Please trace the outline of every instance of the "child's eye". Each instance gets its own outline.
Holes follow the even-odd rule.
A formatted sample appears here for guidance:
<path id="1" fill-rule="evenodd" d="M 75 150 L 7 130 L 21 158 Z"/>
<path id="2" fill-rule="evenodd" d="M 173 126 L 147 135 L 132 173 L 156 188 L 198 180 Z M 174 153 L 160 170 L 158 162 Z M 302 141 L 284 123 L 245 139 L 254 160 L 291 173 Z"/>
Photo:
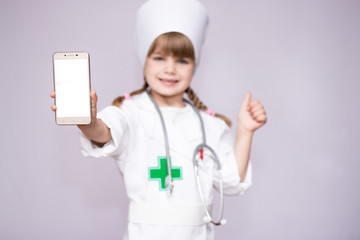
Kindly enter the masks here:
<path id="1" fill-rule="evenodd" d="M 187 60 L 183 59 L 179 59 L 178 62 L 182 64 L 188 64 L 189 62 Z"/>
<path id="2" fill-rule="evenodd" d="M 165 59 L 162 57 L 154 57 L 155 62 L 156 61 L 161 61 Z"/>

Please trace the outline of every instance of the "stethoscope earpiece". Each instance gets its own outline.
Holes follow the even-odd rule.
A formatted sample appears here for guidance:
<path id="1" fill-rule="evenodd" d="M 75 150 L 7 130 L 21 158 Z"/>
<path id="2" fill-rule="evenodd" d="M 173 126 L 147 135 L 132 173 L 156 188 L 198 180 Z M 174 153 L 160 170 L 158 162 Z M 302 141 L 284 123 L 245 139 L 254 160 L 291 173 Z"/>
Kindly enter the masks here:
<path id="1" fill-rule="evenodd" d="M 217 226 L 221 225 L 225 225 L 227 222 L 227 220 L 226 219 L 222 219 L 218 222 L 217 223 L 212 221 L 208 216 L 204 216 L 203 221 L 206 223 L 210 223 L 210 222 Z"/>
<path id="2" fill-rule="evenodd" d="M 225 225 L 227 222 L 227 220 L 225 219 L 223 219 L 220 221 L 221 225 Z"/>
<path id="3" fill-rule="evenodd" d="M 204 216 L 203 221 L 206 223 L 210 223 L 211 221 L 211 220 L 208 216 Z"/>
<path id="4" fill-rule="evenodd" d="M 174 186 L 174 182 L 171 180 L 169 174 L 166 178 L 165 176 L 165 184 L 166 190 L 169 196 L 171 196 L 173 192 Z"/>

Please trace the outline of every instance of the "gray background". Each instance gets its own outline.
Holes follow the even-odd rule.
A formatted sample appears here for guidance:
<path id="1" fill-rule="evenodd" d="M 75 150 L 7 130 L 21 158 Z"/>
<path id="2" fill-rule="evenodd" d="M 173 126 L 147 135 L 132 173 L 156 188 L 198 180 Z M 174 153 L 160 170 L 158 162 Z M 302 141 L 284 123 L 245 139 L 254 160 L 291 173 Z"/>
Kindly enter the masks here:
<path id="1" fill-rule="evenodd" d="M 254 186 L 242 197 L 226 197 L 225 215 L 229 224 L 216 229 L 217 239 L 360 239 L 359 139 L 359 109 L 360 34 L 360 0 L 283 0 L 221 1 L 209 0 L 203 2 L 209 13 L 210 25 L 200 65 L 191 84 L 205 104 L 235 121 L 238 109 L 247 90 L 252 91 L 254 98 L 259 98 L 265 106 L 269 119 L 267 124 L 255 134 L 251 157 L 254 167 Z M 0 174 L 0 239 L 121 239 L 127 212 L 127 201 L 121 177 L 112 159 L 86 159 L 80 153 L 77 127 L 60 127 L 55 124 L 49 94 L 53 88 L 51 55 L 54 51 L 83 50 L 91 53 L 92 86 L 99 94 L 99 110 L 110 104 L 113 98 L 142 86 L 142 74 L 134 49 L 134 27 L 135 13 L 143 0 L 121 1 L 106 0 L 100 1 L 49 1 L 1 0 L 0 5 L 0 90 L 1 115 Z"/>

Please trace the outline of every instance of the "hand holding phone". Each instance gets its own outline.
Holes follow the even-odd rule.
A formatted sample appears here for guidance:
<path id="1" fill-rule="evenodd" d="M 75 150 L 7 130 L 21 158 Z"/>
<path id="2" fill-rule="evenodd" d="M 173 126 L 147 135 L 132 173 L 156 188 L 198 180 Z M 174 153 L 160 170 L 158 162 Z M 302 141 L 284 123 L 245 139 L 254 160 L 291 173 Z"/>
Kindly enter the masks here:
<path id="1" fill-rule="evenodd" d="M 89 54 L 85 52 L 59 52 L 53 54 L 54 87 L 56 92 L 51 96 L 55 98 L 56 112 L 56 123 L 60 125 L 75 125 L 90 124 L 92 115 L 91 111 L 90 88 L 90 67 Z"/>
<path id="2" fill-rule="evenodd" d="M 97 102 L 98 98 L 97 94 L 95 90 L 91 90 L 90 92 L 91 104 L 91 115 L 92 119 L 91 120 L 91 124 L 93 123 L 96 118 L 97 114 Z M 53 91 L 50 93 L 50 97 L 54 99 L 55 99 L 55 91 Z M 51 110 L 53 110 L 55 112 L 57 108 L 56 109 L 56 104 L 54 104 L 51 106 Z M 84 125 L 79 125 L 82 126 Z"/>

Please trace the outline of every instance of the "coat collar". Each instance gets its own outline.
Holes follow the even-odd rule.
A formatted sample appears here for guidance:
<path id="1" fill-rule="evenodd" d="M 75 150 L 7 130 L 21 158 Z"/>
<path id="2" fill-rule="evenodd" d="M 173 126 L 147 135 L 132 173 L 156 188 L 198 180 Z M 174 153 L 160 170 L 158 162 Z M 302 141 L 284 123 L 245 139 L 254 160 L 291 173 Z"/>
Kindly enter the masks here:
<path id="1" fill-rule="evenodd" d="M 165 120 L 166 127 L 169 143 L 170 156 L 174 152 L 192 158 L 193 152 L 196 146 L 201 143 L 202 139 L 201 129 L 199 120 L 196 114 L 190 105 L 187 104 L 185 108 L 165 107 L 159 107 Z M 148 128 L 146 131 L 149 137 L 160 143 L 165 147 L 165 142 L 163 129 L 160 118 L 154 106 L 146 92 L 140 94 L 136 102 L 139 108 L 146 112 L 143 116 L 147 118 L 142 121 L 146 121 Z M 189 119 L 194 122 L 189 126 L 185 126 L 179 130 L 179 125 L 189 121 Z"/>

